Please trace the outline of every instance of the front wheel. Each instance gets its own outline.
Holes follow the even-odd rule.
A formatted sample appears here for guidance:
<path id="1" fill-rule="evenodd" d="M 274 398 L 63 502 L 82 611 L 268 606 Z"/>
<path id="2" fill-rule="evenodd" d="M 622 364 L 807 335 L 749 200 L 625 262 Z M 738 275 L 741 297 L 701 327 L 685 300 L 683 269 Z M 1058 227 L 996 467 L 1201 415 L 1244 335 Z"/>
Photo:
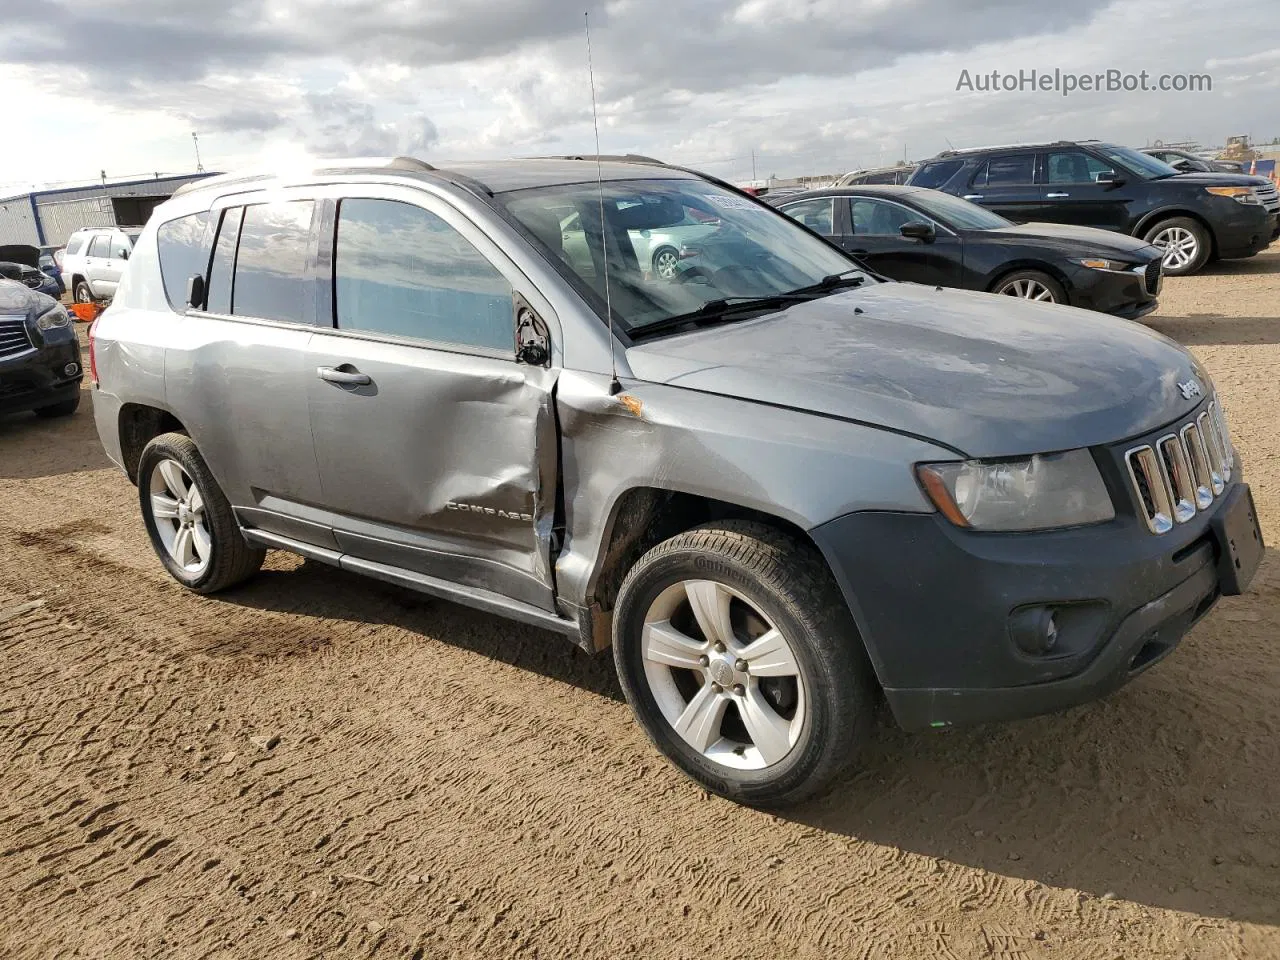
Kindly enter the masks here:
<path id="1" fill-rule="evenodd" d="M 625 695 L 650 739 L 678 768 L 711 791 L 741 803 L 777 807 L 796 804 L 825 790 L 853 760 L 869 733 L 875 696 L 871 670 L 845 602 L 813 548 L 769 527 L 751 522 L 727 521 L 679 534 L 647 552 L 628 574 L 620 590 L 614 618 L 614 658 Z"/>
<path id="2" fill-rule="evenodd" d="M 678 251 L 671 247 L 661 247 L 654 254 L 652 260 L 653 273 L 660 279 L 669 281 L 675 277 L 679 266 L 679 256 Z"/>
<path id="3" fill-rule="evenodd" d="M 157 436 L 144 449 L 138 465 L 138 490 L 143 519 L 155 551 L 170 574 L 187 588 L 203 594 L 219 591 L 247 579 L 260 569 L 266 552 L 252 547 L 244 539 L 232 510 L 193 441 L 183 433 L 168 433 Z"/>
<path id="4" fill-rule="evenodd" d="M 1036 270 L 1019 270 L 1001 278 L 993 288 L 993 293 L 1041 302 L 1064 304 L 1068 302 L 1065 290 L 1060 283 L 1047 274 Z"/>
<path id="5" fill-rule="evenodd" d="M 1212 246 L 1208 232 L 1198 221 L 1187 218 L 1170 218 L 1157 224 L 1146 232 L 1146 240 L 1163 251 L 1163 268 L 1165 276 L 1182 276 L 1196 272 L 1208 262 L 1212 252 Z"/>

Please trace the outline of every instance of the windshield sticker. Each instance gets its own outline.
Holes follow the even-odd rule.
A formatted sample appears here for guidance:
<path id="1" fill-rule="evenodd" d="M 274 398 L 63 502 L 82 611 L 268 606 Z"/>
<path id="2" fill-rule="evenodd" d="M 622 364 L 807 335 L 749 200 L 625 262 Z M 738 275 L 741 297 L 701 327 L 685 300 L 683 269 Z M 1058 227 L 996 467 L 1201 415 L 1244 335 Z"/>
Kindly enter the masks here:
<path id="1" fill-rule="evenodd" d="M 754 202 L 749 199 L 741 197 L 718 195 L 710 195 L 705 198 L 712 203 L 725 209 L 750 209 L 755 206 Z"/>

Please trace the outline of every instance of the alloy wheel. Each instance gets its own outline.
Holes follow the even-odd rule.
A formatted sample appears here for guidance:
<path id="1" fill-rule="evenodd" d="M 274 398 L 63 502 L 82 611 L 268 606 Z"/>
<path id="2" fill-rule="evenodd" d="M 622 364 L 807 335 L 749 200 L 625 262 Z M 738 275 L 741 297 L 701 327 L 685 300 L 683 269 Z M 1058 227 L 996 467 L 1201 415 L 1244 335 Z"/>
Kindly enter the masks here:
<path id="1" fill-rule="evenodd" d="M 1041 282 L 1030 278 L 1022 278 L 1002 285 L 997 292 L 1004 295 L 1042 302 L 1056 302 L 1053 292 Z"/>
<path id="2" fill-rule="evenodd" d="M 666 250 L 659 253 L 654 261 L 655 271 L 660 278 L 664 280 L 669 280 L 673 278 L 677 271 L 679 257 L 674 251 Z"/>
<path id="3" fill-rule="evenodd" d="M 722 583 L 708 580 L 684 580 L 664 589 L 651 605 L 645 617 L 641 642 L 643 665 L 649 688 L 664 718 L 685 743 L 709 761 L 737 770 L 759 770 L 778 763 L 795 747 L 803 729 L 806 707 L 805 683 L 794 651 L 784 634 L 750 600 Z"/>
<path id="4" fill-rule="evenodd" d="M 212 543 L 206 517 L 203 497 L 187 472 L 176 460 L 164 459 L 159 462 L 152 471 L 149 483 L 151 513 L 162 544 L 174 561 L 188 573 L 199 575 L 208 565 L 212 555 Z"/>
<path id="5" fill-rule="evenodd" d="M 1164 252 L 1163 263 L 1166 270 L 1178 270 L 1186 267 L 1197 258 L 1199 251 L 1199 242 L 1194 233 L 1184 227 L 1172 226 L 1159 231 L 1151 240 L 1152 244 Z"/>

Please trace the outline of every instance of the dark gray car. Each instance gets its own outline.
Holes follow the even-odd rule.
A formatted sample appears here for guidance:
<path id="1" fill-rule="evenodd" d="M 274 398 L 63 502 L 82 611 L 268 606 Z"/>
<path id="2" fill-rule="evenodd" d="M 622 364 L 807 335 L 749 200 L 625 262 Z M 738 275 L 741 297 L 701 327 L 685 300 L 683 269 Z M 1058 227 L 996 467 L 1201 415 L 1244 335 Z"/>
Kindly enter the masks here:
<path id="1" fill-rule="evenodd" d="M 182 584 L 208 594 L 252 576 L 267 549 L 281 549 L 562 633 L 590 652 L 612 647 L 623 690 L 649 736 L 673 762 L 709 789 L 747 803 L 790 804 L 828 786 L 854 759 L 880 695 L 908 730 L 1017 717 L 1077 704 L 1111 691 L 1167 653 L 1220 595 L 1243 591 L 1262 554 L 1257 524 L 1211 380 L 1184 349 L 1141 326 L 1073 308 L 876 280 L 824 239 L 724 183 L 656 163 L 603 163 L 548 159 L 459 165 L 443 170 L 407 160 L 332 167 L 293 177 L 218 177 L 184 189 L 152 215 L 111 305 L 93 328 L 95 418 L 107 453 L 139 487 L 141 514 L 160 560 Z M 666 278 L 639 261 L 633 238 L 692 218 L 716 222 L 715 251 Z"/>

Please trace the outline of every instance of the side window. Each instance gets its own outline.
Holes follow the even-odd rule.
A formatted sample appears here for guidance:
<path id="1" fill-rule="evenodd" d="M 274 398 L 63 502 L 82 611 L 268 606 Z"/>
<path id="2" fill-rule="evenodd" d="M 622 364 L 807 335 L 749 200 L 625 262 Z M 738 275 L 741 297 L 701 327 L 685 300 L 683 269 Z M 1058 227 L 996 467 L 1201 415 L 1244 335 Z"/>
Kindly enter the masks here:
<path id="1" fill-rule="evenodd" d="M 974 186 L 992 187 L 1029 185 L 1034 182 L 1034 154 L 1022 154 L 1003 157 L 992 157 L 983 164 L 973 182 Z"/>
<path id="2" fill-rule="evenodd" d="M 87 256 L 96 257 L 107 258 L 109 254 L 110 241 L 110 237 L 105 234 L 94 235 L 90 243 Z"/>
<path id="3" fill-rule="evenodd" d="M 314 284 L 308 268 L 308 258 L 311 248 L 311 225 L 314 201 L 304 200 L 245 206 L 235 264 L 231 309 L 234 315 L 297 323 L 315 323 Z"/>
<path id="4" fill-rule="evenodd" d="M 782 207 L 782 212 L 818 233 L 825 236 L 833 236 L 833 201 L 828 197 L 801 201 Z"/>
<path id="5" fill-rule="evenodd" d="M 879 200 L 858 198 L 853 200 L 851 210 L 855 235 L 877 235 L 898 236 L 902 225 L 906 223 L 926 219 L 921 215 L 915 214 L 904 207 Z"/>
<path id="6" fill-rule="evenodd" d="M 81 251 L 85 244 L 85 237 L 81 235 L 77 235 L 70 238 L 67 244 L 64 255 L 78 255 Z"/>
<path id="7" fill-rule="evenodd" d="M 235 254 L 243 212 L 242 206 L 224 210 L 215 246 L 207 284 L 207 310 L 212 313 L 231 314 L 232 277 L 235 264 Z"/>
<path id="8" fill-rule="evenodd" d="M 205 275 L 208 270 L 213 213 L 206 211 L 162 223 L 156 233 L 157 249 L 165 294 L 172 308 L 180 311 L 185 310 L 188 280 L 194 275 Z"/>
<path id="9" fill-rule="evenodd" d="M 465 237 L 435 214 L 408 203 L 377 199 L 343 199 L 339 206 L 334 260 L 337 327 L 514 352 L 513 291 L 506 279 Z"/>
<path id="10" fill-rule="evenodd" d="M 1047 154 L 1046 159 L 1047 182 L 1051 184 L 1082 183 L 1091 183 L 1096 181 L 1101 174 L 1114 174 L 1114 167 L 1081 151 L 1062 151 Z"/>
<path id="11" fill-rule="evenodd" d="M 912 185 L 928 188 L 939 188 L 953 177 L 963 166 L 963 160 L 956 159 L 932 162 L 924 165 L 914 176 Z"/>

